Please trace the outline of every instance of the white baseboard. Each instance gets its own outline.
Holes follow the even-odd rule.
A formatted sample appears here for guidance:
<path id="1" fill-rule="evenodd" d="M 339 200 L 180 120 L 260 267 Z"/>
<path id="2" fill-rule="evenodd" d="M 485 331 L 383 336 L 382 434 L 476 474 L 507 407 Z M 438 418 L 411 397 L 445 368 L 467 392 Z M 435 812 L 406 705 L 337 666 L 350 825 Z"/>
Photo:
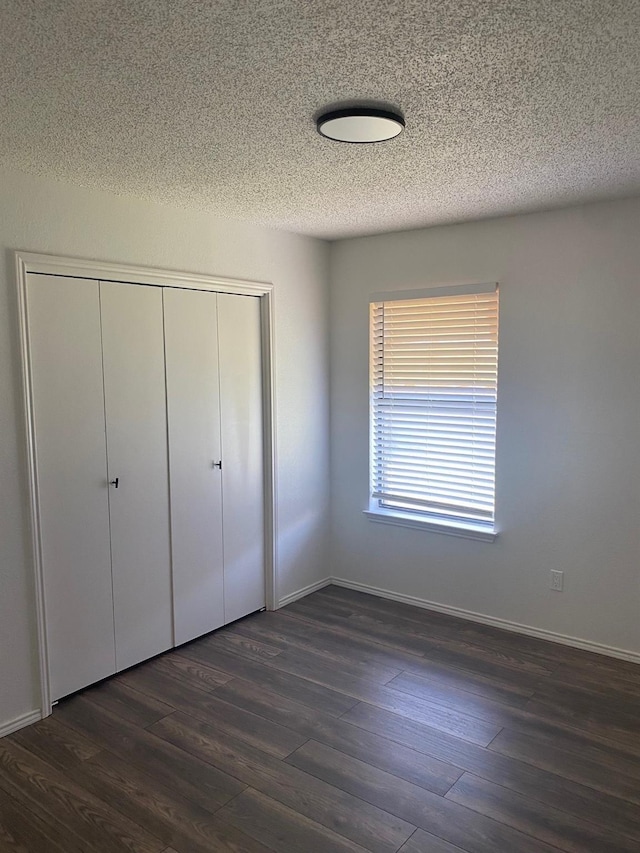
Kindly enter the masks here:
<path id="1" fill-rule="evenodd" d="M 640 652 L 623 649 L 530 626 L 443 604 L 340 578 L 330 578 L 329 583 L 426 609 L 435 611 L 525 635 L 640 664 Z M 328 585 L 326 581 L 317 587 Z"/>
<path id="2" fill-rule="evenodd" d="M 525 635 L 640 664 L 640 653 L 590 641 L 498 618 L 404 594 L 341 578 L 327 577 L 281 598 L 278 602 L 278 609 L 331 584 L 378 596 L 384 598 L 462 618 L 471 621 L 500 628 Z M 19 730 L 42 719 L 42 711 L 36 710 L 21 715 L 0 725 L 0 738 Z"/>
<path id="3" fill-rule="evenodd" d="M 335 581 L 332 578 L 328 577 L 319 581 L 315 582 L 280 599 L 279 600 L 277 606 L 278 609 L 292 603 L 297 600 L 329 585 Z"/>
<path id="4" fill-rule="evenodd" d="M 40 711 L 33 711 L 19 716 L 0 725 L 0 738 L 1 738 L 42 719 L 42 715 Z"/>

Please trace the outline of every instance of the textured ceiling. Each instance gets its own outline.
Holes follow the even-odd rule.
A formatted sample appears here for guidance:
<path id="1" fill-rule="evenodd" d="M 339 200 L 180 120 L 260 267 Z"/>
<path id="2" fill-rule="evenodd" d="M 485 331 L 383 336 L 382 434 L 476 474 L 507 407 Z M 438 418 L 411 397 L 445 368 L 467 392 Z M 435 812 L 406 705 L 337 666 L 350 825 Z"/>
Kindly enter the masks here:
<path id="1" fill-rule="evenodd" d="M 0 164 L 168 204 L 210 209 L 223 215 L 330 238 L 553 207 L 582 200 L 640 193 L 640 0 L 0 0 Z M 313 119 L 321 106 L 373 101 L 400 107 L 406 118 L 406 131 L 394 141 L 363 147 L 329 142 L 316 133 Z"/>

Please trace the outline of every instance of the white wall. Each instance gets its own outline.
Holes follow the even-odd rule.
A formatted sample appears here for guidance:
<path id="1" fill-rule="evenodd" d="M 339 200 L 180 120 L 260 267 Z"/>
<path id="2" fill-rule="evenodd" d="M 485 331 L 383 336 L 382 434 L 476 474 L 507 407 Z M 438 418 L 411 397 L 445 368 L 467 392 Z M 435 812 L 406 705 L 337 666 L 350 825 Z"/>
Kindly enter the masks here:
<path id="1" fill-rule="evenodd" d="M 331 329 L 332 425 L 332 572 L 334 576 L 506 620 L 636 652 L 640 652 L 640 199 L 539 214 L 349 240 L 332 245 Z M 497 518 L 500 534 L 493 544 L 369 522 L 362 514 L 368 495 L 368 297 L 371 292 L 473 282 L 497 281 L 501 284 L 497 460 Z M 565 592 L 549 590 L 549 569 L 564 570 Z"/>
<path id="2" fill-rule="evenodd" d="M 35 632 L 28 537 L 25 527 L 26 494 L 17 337 L 16 301 L 12 251 L 17 249 L 273 282 L 275 310 L 276 415 L 278 466 L 277 476 L 278 590 L 282 597 L 326 575 L 325 544 L 328 484 L 327 245 L 320 241 L 217 218 L 204 213 L 174 209 L 13 173 L 0 172 L 0 431 L 0 726 L 38 707 Z"/>

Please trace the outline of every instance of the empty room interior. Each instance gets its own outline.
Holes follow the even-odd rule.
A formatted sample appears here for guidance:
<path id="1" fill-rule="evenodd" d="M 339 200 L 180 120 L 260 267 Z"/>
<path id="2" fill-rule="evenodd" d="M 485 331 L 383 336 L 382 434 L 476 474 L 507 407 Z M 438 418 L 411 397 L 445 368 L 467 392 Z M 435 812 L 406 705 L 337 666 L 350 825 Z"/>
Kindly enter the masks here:
<path id="1" fill-rule="evenodd" d="M 0 852 L 51 853 L 636 853 L 640 850 L 640 1 L 626 0 L 4 0 L 0 22 Z"/>

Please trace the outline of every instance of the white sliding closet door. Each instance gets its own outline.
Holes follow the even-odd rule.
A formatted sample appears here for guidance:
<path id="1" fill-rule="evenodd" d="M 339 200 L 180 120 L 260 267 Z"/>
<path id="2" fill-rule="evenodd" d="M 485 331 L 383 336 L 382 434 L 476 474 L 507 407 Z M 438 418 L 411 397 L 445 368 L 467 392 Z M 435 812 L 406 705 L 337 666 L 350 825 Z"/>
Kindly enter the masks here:
<path id="1" fill-rule="evenodd" d="M 225 624 L 265 606 L 263 444 L 260 298 L 226 294 L 218 294 L 218 334 L 219 344 L 222 447 L 224 574 L 225 604 Z"/>
<path id="2" fill-rule="evenodd" d="M 119 481 L 109 488 L 117 669 L 121 670 L 170 648 L 173 643 L 172 605 L 169 528 L 169 506 L 162 289 L 157 287 L 100 282 L 102 318 L 105 401 L 109 481 Z"/>
<path id="3" fill-rule="evenodd" d="M 218 466 L 221 461 L 217 318 L 217 293 L 165 288 L 164 293 L 166 373 L 170 471 L 175 643 L 179 645 L 224 625 L 224 587 L 222 541 L 222 470 Z"/>
<path id="4" fill-rule="evenodd" d="M 27 284 L 27 308 L 35 438 L 37 486 L 51 695 L 53 701 L 116 672 L 110 552 L 107 473 L 104 416 L 99 290 L 97 281 L 29 274 Z"/>

